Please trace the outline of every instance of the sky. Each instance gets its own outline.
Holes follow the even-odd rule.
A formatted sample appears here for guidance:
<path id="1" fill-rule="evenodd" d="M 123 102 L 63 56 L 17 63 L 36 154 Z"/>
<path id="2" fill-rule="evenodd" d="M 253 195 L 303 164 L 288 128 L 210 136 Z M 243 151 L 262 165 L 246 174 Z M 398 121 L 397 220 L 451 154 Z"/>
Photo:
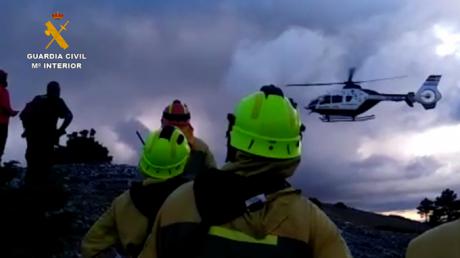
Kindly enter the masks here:
<path id="1" fill-rule="evenodd" d="M 383 93 L 404 93 L 417 90 L 429 74 L 443 74 L 439 87 L 443 97 L 435 110 L 425 111 L 419 104 L 412 108 L 403 103 L 381 103 L 366 114 L 376 114 L 376 120 L 356 123 L 322 123 L 316 115 L 302 111 L 302 119 L 307 128 L 303 141 L 302 163 L 291 182 L 306 194 L 328 202 L 341 201 L 358 208 L 380 212 L 413 210 L 424 197 L 433 198 L 446 188 L 460 192 L 460 133 L 460 75 L 456 69 L 460 64 L 460 22 L 457 11 L 460 7 L 459 1 L 398 0 L 376 1 L 354 0 L 325 0 L 321 1 L 299 0 L 148 1 L 0 1 L 0 23 L 4 29 L 0 39 L 0 68 L 8 72 L 12 104 L 17 109 L 22 109 L 35 95 L 44 93 L 46 83 L 54 79 L 61 83 L 63 97 L 74 114 L 74 120 L 68 131 L 96 128 L 96 138 L 109 148 L 116 163 L 136 164 L 141 146 L 135 134 L 136 129 L 144 134 L 159 127 L 161 111 L 168 103 L 177 98 L 187 103 L 192 113 L 192 121 L 197 135 L 206 141 L 221 165 L 225 155 L 226 114 L 232 112 L 237 100 L 267 84 L 343 81 L 350 67 L 357 67 L 355 79 L 369 79 L 407 74 L 405 79 L 374 83 L 365 86 Z M 31 68 L 31 61 L 26 58 L 27 53 L 85 53 L 82 70 L 43 70 Z M 44 33 L 46 23 L 56 11 L 62 12 L 70 23 L 62 35 L 69 44 L 67 51 L 54 44 L 46 50 L 49 39 Z M 25 141 L 20 136 L 22 129 L 19 119 L 13 118 L 10 125 L 10 135 L 4 160 L 13 159 L 24 161 Z M 317 96 L 338 88 L 288 88 L 284 93 L 303 105 Z M 64 21 L 53 21 L 57 25 Z"/>

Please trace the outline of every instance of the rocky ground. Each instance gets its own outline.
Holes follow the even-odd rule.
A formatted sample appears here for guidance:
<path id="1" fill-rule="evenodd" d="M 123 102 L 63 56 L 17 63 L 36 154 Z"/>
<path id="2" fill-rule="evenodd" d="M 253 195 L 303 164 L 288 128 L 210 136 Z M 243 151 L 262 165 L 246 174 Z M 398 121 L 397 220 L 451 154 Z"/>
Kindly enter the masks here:
<path id="1" fill-rule="evenodd" d="M 72 193 L 64 210 L 77 214 L 73 223 L 73 232 L 72 236 L 68 241 L 68 246 L 66 252 L 59 257 L 79 257 L 80 242 L 83 236 L 98 218 L 110 205 L 114 198 L 129 188 L 132 182 L 141 180 L 141 179 L 136 167 L 123 165 L 63 165 L 56 167 L 56 172 L 64 178 L 65 186 L 66 190 Z"/>
<path id="2" fill-rule="evenodd" d="M 342 231 L 342 234 L 355 258 L 403 258 L 407 246 L 411 239 L 415 237 L 418 234 L 410 233 L 403 233 L 379 230 L 376 230 L 365 226 L 361 226 L 341 221 L 336 220 L 334 221 Z"/>
<path id="3" fill-rule="evenodd" d="M 65 240 L 65 251 L 55 257 L 79 257 L 79 244 L 82 237 L 92 224 L 104 211 L 110 204 L 113 198 L 129 188 L 130 184 L 134 181 L 141 180 L 135 167 L 123 165 L 66 165 L 64 166 L 57 166 L 55 170 L 58 175 L 64 177 L 64 185 L 67 192 L 71 193 L 68 202 L 63 211 L 74 214 L 71 236 Z M 371 226 L 367 225 L 360 225 L 346 216 L 342 216 L 331 205 L 327 205 L 324 209 L 331 217 L 341 230 L 343 235 L 349 246 L 355 258 L 391 258 L 404 257 L 405 248 L 410 240 L 418 234 L 416 233 L 406 233 L 384 230 L 378 230 Z M 373 218 L 368 216 L 369 212 L 360 214 L 365 217 Z"/>

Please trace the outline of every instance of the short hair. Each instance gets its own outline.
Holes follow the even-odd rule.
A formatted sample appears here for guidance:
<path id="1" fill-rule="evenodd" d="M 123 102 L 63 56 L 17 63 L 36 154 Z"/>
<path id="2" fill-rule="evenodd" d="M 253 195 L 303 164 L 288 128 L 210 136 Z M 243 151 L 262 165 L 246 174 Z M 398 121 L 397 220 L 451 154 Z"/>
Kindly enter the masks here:
<path id="1" fill-rule="evenodd" d="M 58 96 L 60 95 L 60 86 L 58 82 L 56 81 L 52 81 L 48 83 L 47 88 L 47 95 Z"/>

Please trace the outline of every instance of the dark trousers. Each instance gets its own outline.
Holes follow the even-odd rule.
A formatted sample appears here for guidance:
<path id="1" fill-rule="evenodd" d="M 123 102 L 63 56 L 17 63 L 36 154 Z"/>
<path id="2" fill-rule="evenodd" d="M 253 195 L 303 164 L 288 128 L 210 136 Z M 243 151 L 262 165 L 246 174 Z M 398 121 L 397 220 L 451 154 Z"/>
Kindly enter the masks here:
<path id="1" fill-rule="evenodd" d="M 47 137 L 43 135 L 39 135 L 35 136 L 27 136 L 26 138 L 27 144 L 26 155 L 25 155 L 27 163 L 27 173 L 25 179 L 25 183 L 28 185 L 44 184 L 48 183 L 48 179 L 51 169 L 54 149 L 54 145 L 52 137 Z"/>
<path id="2" fill-rule="evenodd" d="M 0 166 L 1 164 L 2 156 L 3 156 L 7 139 L 8 135 L 8 124 L 0 124 Z"/>

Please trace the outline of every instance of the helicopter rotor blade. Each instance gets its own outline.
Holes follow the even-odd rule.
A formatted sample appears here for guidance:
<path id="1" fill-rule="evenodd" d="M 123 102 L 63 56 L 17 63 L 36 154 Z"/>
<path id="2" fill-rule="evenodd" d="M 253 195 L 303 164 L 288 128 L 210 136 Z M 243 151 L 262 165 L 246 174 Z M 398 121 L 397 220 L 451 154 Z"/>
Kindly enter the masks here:
<path id="1" fill-rule="evenodd" d="M 400 79 L 408 77 L 407 75 L 403 75 L 405 76 L 400 76 L 392 77 L 382 78 L 369 80 L 357 81 L 353 81 L 356 83 L 364 83 L 373 82 L 389 80 L 393 80 Z"/>
<path id="2" fill-rule="evenodd" d="M 320 83 L 313 83 L 293 84 L 287 84 L 286 86 L 290 87 L 295 86 L 309 87 L 310 86 L 322 86 L 343 85 L 356 85 L 362 83 L 376 82 L 379 81 L 393 80 L 405 78 L 407 77 L 407 75 L 392 77 L 381 78 L 368 80 L 354 81 L 353 82 L 353 77 L 355 73 L 356 69 L 355 67 L 349 69 L 349 73 L 348 80 L 343 82 Z"/>
<path id="3" fill-rule="evenodd" d="M 290 87 L 295 86 L 324 86 L 339 85 L 343 85 L 347 83 L 345 82 L 335 82 L 331 83 L 313 83 L 297 84 L 287 84 L 286 86 Z"/>

